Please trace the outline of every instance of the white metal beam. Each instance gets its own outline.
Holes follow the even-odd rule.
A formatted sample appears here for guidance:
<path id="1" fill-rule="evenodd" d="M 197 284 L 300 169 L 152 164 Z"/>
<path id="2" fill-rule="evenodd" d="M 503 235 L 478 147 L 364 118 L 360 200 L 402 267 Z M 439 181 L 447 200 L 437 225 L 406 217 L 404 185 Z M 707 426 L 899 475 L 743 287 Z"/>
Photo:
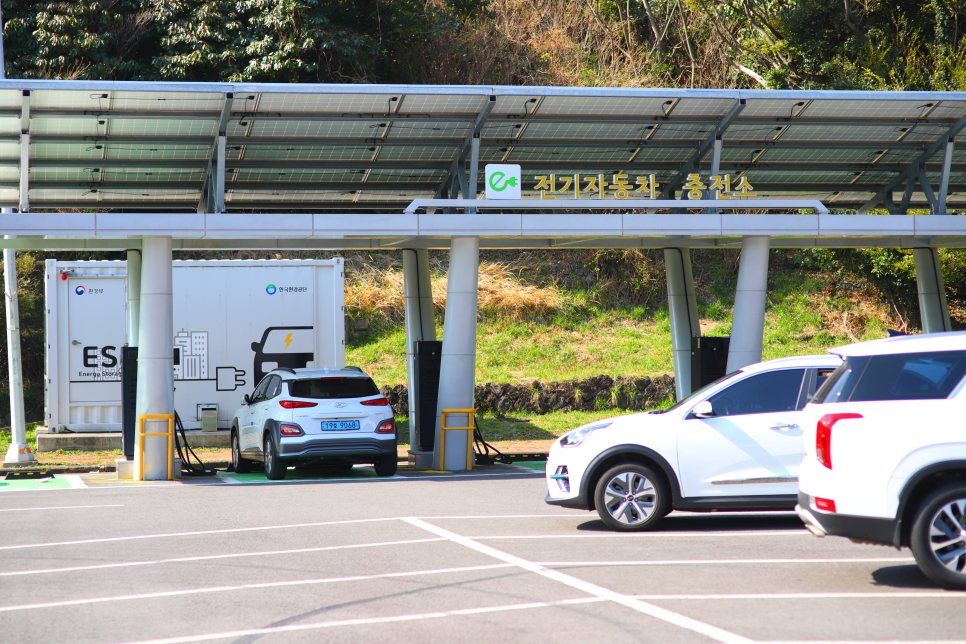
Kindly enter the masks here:
<path id="1" fill-rule="evenodd" d="M 947 199 L 949 191 L 949 182 L 951 170 L 952 159 L 955 146 L 955 137 L 950 137 L 947 141 L 945 146 L 942 167 L 938 197 L 937 198 L 937 210 L 936 214 L 947 214 Z"/>

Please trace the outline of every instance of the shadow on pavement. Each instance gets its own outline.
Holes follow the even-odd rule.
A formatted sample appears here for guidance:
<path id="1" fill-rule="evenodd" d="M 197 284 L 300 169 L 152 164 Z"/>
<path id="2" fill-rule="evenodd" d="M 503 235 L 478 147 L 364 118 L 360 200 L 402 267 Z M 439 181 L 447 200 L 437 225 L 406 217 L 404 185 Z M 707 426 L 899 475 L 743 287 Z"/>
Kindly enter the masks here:
<path id="1" fill-rule="evenodd" d="M 795 530 L 805 530 L 802 522 L 794 513 L 781 512 L 772 514 L 711 513 L 699 515 L 694 514 L 680 515 L 670 514 L 652 532 L 713 532 L 753 530 L 757 531 L 770 530 L 778 531 Z M 578 525 L 577 529 L 583 531 L 601 532 L 612 531 L 601 520 L 592 520 Z"/>
<path id="2" fill-rule="evenodd" d="M 900 565 L 884 567 L 872 572 L 873 584 L 877 586 L 885 586 L 895 588 L 927 589 L 938 590 L 937 586 L 926 577 L 915 564 Z"/>

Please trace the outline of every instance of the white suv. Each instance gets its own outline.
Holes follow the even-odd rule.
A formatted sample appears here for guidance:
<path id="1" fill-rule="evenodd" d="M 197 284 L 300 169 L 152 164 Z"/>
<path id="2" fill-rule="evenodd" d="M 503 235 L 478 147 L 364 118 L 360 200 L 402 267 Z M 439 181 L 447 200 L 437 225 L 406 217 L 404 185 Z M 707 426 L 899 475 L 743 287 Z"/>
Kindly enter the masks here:
<path id="1" fill-rule="evenodd" d="M 911 547 L 920 569 L 937 584 L 952 588 L 966 588 L 966 431 L 963 418 L 966 407 L 966 332 L 956 332 L 897 337 L 846 346 L 831 350 L 845 359 L 842 365 L 825 383 L 803 414 L 805 457 L 801 473 L 798 512 L 813 534 L 847 536 L 853 541 Z"/>
<path id="2" fill-rule="evenodd" d="M 243 406 L 236 411 L 231 430 L 232 464 L 235 472 L 250 472 L 253 461 L 263 461 L 266 477 L 275 480 L 285 479 L 287 466 L 312 461 L 339 467 L 351 467 L 356 463 L 374 464 L 376 473 L 383 477 L 395 475 L 397 467 L 396 431 L 392 409 L 371 378 L 356 367 L 346 367 L 340 370 L 304 368 L 299 369 L 279 368 L 266 375 L 259 383 L 251 395 L 245 395 Z"/>
<path id="3" fill-rule="evenodd" d="M 802 459 L 800 415 L 811 395 L 841 362 L 836 356 L 810 356 L 774 360 L 745 367 L 692 394 L 666 411 L 634 414 L 598 421 L 568 432 L 552 445 L 547 464 L 547 503 L 575 509 L 596 510 L 606 525 L 618 530 L 645 530 L 653 528 L 672 509 L 696 511 L 727 510 L 791 510 L 796 503 L 798 469 Z"/>

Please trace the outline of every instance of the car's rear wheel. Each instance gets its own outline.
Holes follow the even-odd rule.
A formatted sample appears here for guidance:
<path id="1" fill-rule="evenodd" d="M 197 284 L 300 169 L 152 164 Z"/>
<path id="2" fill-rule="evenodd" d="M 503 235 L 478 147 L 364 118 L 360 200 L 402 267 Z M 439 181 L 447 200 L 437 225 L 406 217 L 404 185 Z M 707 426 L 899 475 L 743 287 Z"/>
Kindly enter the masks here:
<path id="1" fill-rule="evenodd" d="M 667 487 L 662 476 L 647 466 L 636 463 L 624 463 L 607 470 L 598 482 L 595 493 L 595 506 L 602 521 L 611 528 L 622 531 L 641 531 L 653 529 L 667 513 L 670 509 Z"/>
<path id="2" fill-rule="evenodd" d="M 947 484 L 934 491 L 920 504 L 910 535 L 910 544 L 918 565 L 925 575 L 942 587 L 962 589 L 966 587 L 966 482 L 960 481 Z"/>
<path id="3" fill-rule="evenodd" d="M 266 477 L 271 480 L 281 480 L 285 479 L 287 472 L 287 465 L 278 456 L 274 441 L 270 435 L 266 435 L 264 445 L 264 465 Z"/>
<path id="4" fill-rule="evenodd" d="M 375 473 L 380 476 L 392 476 L 396 474 L 398 466 L 396 454 L 389 454 L 382 457 L 374 463 Z"/>
<path id="5" fill-rule="evenodd" d="M 232 468 L 235 473 L 247 473 L 251 471 L 251 462 L 241 456 L 241 452 L 237 428 L 233 428 L 231 435 L 231 450 Z"/>

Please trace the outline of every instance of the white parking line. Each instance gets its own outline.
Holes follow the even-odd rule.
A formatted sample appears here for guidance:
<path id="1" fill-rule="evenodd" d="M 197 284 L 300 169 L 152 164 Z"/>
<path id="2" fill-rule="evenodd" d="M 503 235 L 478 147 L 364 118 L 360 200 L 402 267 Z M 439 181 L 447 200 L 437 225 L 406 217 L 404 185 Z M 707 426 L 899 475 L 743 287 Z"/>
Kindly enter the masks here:
<path id="1" fill-rule="evenodd" d="M 188 596 L 192 595 L 223 592 L 313 585 L 392 578 L 447 574 L 488 570 L 511 567 L 510 563 L 488 565 L 414 571 L 395 573 L 386 573 L 371 575 L 362 575 L 343 577 L 285 581 L 238 585 L 211 587 L 117 596 L 90 598 L 33 604 L 6 606 L 0 607 L 0 613 L 36 609 L 61 607 L 113 602 Z"/>
<path id="2" fill-rule="evenodd" d="M 416 518 L 427 520 L 448 520 L 471 519 L 500 519 L 523 518 L 564 518 L 589 517 L 588 513 L 573 514 L 527 514 L 505 515 L 491 515 L 443 516 L 420 516 Z"/>
<path id="3" fill-rule="evenodd" d="M 359 544 L 259 552 L 237 553 L 152 560 L 60 568 L 18 571 L 0 572 L 0 577 L 82 571 L 164 564 L 169 563 L 179 563 L 258 556 L 275 556 L 280 555 L 362 548 L 444 541 L 441 537 L 421 539 Z"/>
<path id="4" fill-rule="evenodd" d="M 272 530 L 364 523 L 391 521 L 397 520 L 397 518 L 376 518 L 372 519 L 365 519 L 319 522 L 311 523 L 266 526 L 198 531 L 127 536 L 70 541 L 0 546 L 0 550 L 8 550 L 41 547 L 101 543 L 160 538 L 191 536 Z"/>
<path id="5" fill-rule="evenodd" d="M 64 475 L 64 479 L 70 484 L 71 488 L 78 489 L 87 489 L 88 486 L 82 479 L 79 475 Z"/>
<path id="6" fill-rule="evenodd" d="M 604 601 L 596 597 L 585 597 L 574 599 L 546 602 L 537 602 L 477 608 L 372 618 L 351 619 L 311 623 L 203 634 L 133 642 L 128 644 L 185 644 L 194 642 L 237 638 L 287 632 L 294 632 L 348 626 L 365 626 L 431 619 L 466 616 L 522 610 L 583 604 Z"/>
<path id="7" fill-rule="evenodd" d="M 885 557 L 881 558 L 840 558 L 836 559 L 823 558 L 783 559 L 738 559 L 668 560 L 607 561 L 558 561 L 534 562 L 547 567 L 601 567 L 624 566 L 698 565 L 705 566 L 719 564 L 723 565 L 730 564 L 814 564 L 837 563 L 877 563 L 910 562 L 915 560 L 911 557 Z"/>
<path id="8" fill-rule="evenodd" d="M 635 539 L 669 537 L 673 538 L 690 537 L 732 537 L 755 536 L 812 536 L 806 529 L 797 530 L 768 531 L 737 531 L 693 532 L 630 532 L 573 533 L 536 535 L 491 535 L 469 536 L 468 539 L 481 540 L 501 539 L 505 540 L 546 539 L 582 539 L 612 538 Z"/>
<path id="9" fill-rule="evenodd" d="M 773 593 L 769 594 L 761 593 L 738 594 L 676 595 L 633 595 L 636 599 L 647 600 L 703 600 L 766 599 L 860 599 L 873 598 L 877 599 L 890 598 L 934 598 L 943 597 L 963 599 L 962 593 L 955 591 L 898 591 L 894 592 L 842 592 L 820 593 Z"/>
<path id="10" fill-rule="evenodd" d="M 496 549 L 468 538 L 415 518 L 404 518 L 406 522 L 476 551 L 485 554 L 512 565 L 561 583 L 599 598 L 611 601 L 671 624 L 705 635 L 725 644 L 750 644 L 752 640 L 728 631 L 600 586 L 579 579 L 556 570 L 545 568 L 535 563 Z"/>
<path id="11" fill-rule="evenodd" d="M 105 505 L 90 505 L 68 506 L 53 506 L 29 508 L 10 508 L 0 509 L 0 512 L 23 511 L 59 510 L 64 509 L 86 509 L 95 508 L 118 507 L 123 507 L 123 504 L 109 504 Z"/>

